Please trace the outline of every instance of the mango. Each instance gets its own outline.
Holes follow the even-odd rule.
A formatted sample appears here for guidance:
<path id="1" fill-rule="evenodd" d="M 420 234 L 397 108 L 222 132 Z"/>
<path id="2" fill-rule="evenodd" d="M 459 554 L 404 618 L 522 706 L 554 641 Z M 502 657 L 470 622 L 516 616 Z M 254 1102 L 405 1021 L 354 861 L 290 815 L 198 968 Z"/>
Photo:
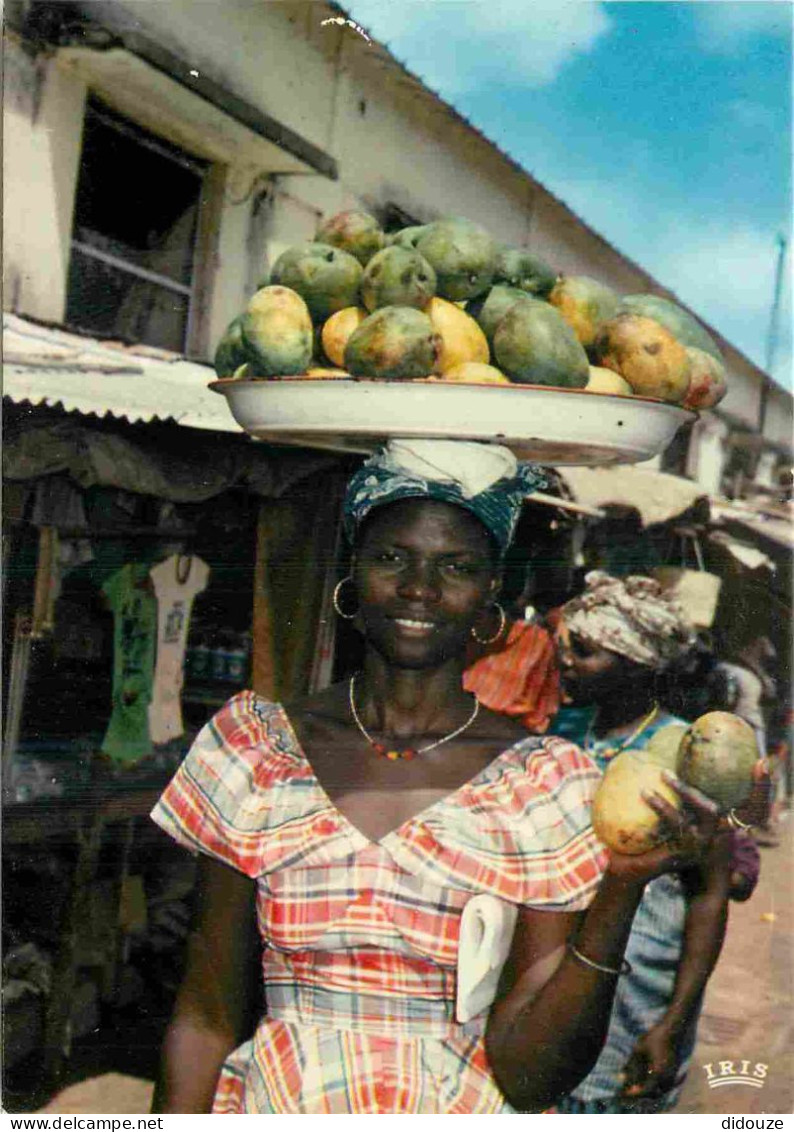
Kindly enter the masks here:
<path id="1" fill-rule="evenodd" d="M 232 320 L 218 343 L 214 358 L 214 366 L 216 374 L 220 378 L 233 376 L 238 368 L 246 362 L 247 356 L 242 338 L 241 315 Z"/>
<path id="2" fill-rule="evenodd" d="M 680 743 L 676 772 L 683 781 L 696 788 L 727 810 L 739 805 L 749 797 L 754 783 L 753 769 L 759 755 L 755 731 L 745 720 L 729 712 L 716 711 L 700 716 L 686 731 Z"/>
<path id="3" fill-rule="evenodd" d="M 597 837 L 609 848 L 622 854 L 635 855 L 643 853 L 669 839 L 671 833 L 663 821 L 641 796 L 644 791 L 658 794 L 679 812 L 682 808 L 681 798 L 662 778 L 665 767 L 646 757 L 643 751 L 629 749 L 620 753 L 610 762 L 594 796 L 591 815 L 592 825 Z"/>
<path id="4" fill-rule="evenodd" d="M 398 246 L 392 246 L 383 249 L 372 258 L 365 269 L 360 287 L 361 301 L 369 312 L 385 306 L 400 306 L 413 307 L 420 310 L 426 308 L 436 291 L 436 275 L 432 267 L 417 251 Z"/>
<path id="5" fill-rule="evenodd" d="M 397 246 L 405 248 L 409 250 L 415 250 L 418 241 L 425 229 L 426 225 L 414 225 L 403 228 L 399 231 L 387 236 L 386 241 L 387 246 Z"/>
<path id="6" fill-rule="evenodd" d="M 349 337 L 367 316 L 367 311 L 361 307 L 348 307 L 334 313 L 323 325 L 321 333 L 321 343 L 324 354 L 334 366 L 342 367 L 344 363 L 344 352 Z"/>
<path id="7" fill-rule="evenodd" d="M 589 377 L 585 388 L 591 392 L 606 393 L 625 396 L 631 396 L 633 391 L 630 385 L 619 375 L 610 369 L 589 365 Z"/>
<path id="8" fill-rule="evenodd" d="M 723 362 L 722 355 L 713 338 L 690 313 L 671 301 L 653 294 L 636 294 L 622 297 L 621 310 L 651 318 L 664 326 L 684 346 L 692 346 L 705 351 L 715 357 L 718 361 Z"/>
<path id="9" fill-rule="evenodd" d="M 337 368 L 317 367 L 308 368 L 303 376 L 307 378 L 320 379 L 332 379 L 349 378 L 350 376 L 345 370 Z"/>
<path id="10" fill-rule="evenodd" d="M 391 306 L 381 308 L 368 316 L 352 334 L 348 340 L 344 356 L 344 368 L 353 376 L 387 379 L 408 379 L 426 376 L 436 369 L 440 348 L 440 341 L 428 316 L 415 308 Z"/>
<path id="11" fill-rule="evenodd" d="M 602 325 L 593 345 L 593 353 L 597 364 L 620 374 L 631 386 L 635 394 L 677 403 L 683 402 L 689 387 L 692 366 L 685 349 L 664 326 L 649 318 L 629 313 L 622 313 Z"/>
<path id="12" fill-rule="evenodd" d="M 620 305 L 620 297 L 608 287 L 587 276 L 563 276 L 555 284 L 548 297 L 550 303 L 556 307 L 575 332 L 576 336 L 586 349 L 591 346 L 601 325 L 616 314 Z"/>
<path id="13" fill-rule="evenodd" d="M 435 372 L 445 374 L 448 370 L 467 362 L 488 363 L 490 359 L 489 347 L 483 332 L 475 320 L 455 304 L 439 298 L 432 298 L 425 311 L 440 339 L 440 350 Z"/>
<path id="14" fill-rule="evenodd" d="M 359 288 L 363 272 L 360 262 L 351 254 L 327 244 L 315 242 L 291 247 L 285 250 L 275 263 L 271 275 L 271 283 L 286 286 L 298 293 L 305 300 L 314 321 L 323 322 L 338 310 L 357 305 Z"/>
<path id="15" fill-rule="evenodd" d="M 467 300 L 485 292 L 491 285 L 495 268 L 497 247 L 485 228 L 460 218 L 450 218 L 427 225 L 417 241 L 416 249 L 434 268 L 437 278 L 437 295 L 452 301 Z"/>
<path id="16" fill-rule="evenodd" d="M 676 772 L 681 741 L 687 730 L 687 725 L 683 723 L 673 723 L 665 726 L 654 733 L 648 741 L 643 749 L 646 759 L 672 771 Z"/>
<path id="17" fill-rule="evenodd" d="M 466 305 L 467 312 L 476 320 L 483 331 L 488 342 L 492 347 L 494 335 L 499 324 L 504 316 L 514 303 L 520 299 L 532 297 L 527 292 L 515 287 L 499 284 L 495 284 L 487 293 L 469 301 Z"/>
<path id="18" fill-rule="evenodd" d="M 276 285 L 264 287 L 254 294 L 241 318 L 241 336 L 253 376 L 262 377 L 303 373 L 312 358 L 313 328 L 308 308 L 298 294 L 288 288 Z"/>
<path id="19" fill-rule="evenodd" d="M 691 379 L 683 403 L 684 407 L 696 410 L 713 408 L 722 401 L 727 392 L 727 373 L 724 365 L 713 355 L 696 347 L 684 346 L 691 364 Z"/>
<path id="20" fill-rule="evenodd" d="M 471 361 L 462 363 L 444 371 L 442 375 L 434 379 L 446 382 L 469 384 L 510 385 L 510 380 L 500 371 L 491 365 Z"/>
<path id="21" fill-rule="evenodd" d="M 365 267 L 371 258 L 385 246 L 385 236 L 376 218 L 367 212 L 351 210 L 341 212 L 324 222 L 317 231 L 314 241 L 336 247 L 352 255 Z"/>
<path id="22" fill-rule="evenodd" d="M 584 388 L 589 376 L 587 355 L 570 327 L 555 309 L 543 301 L 527 298 L 514 303 L 500 322 L 494 336 L 493 351 L 495 364 L 512 380 L 521 383 L 571 388 Z"/>
<path id="23" fill-rule="evenodd" d="M 497 254 L 494 275 L 494 284 L 501 284 L 518 289 L 540 298 L 547 298 L 557 280 L 557 274 L 545 261 L 523 249 L 505 246 L 499 249 Z"/>

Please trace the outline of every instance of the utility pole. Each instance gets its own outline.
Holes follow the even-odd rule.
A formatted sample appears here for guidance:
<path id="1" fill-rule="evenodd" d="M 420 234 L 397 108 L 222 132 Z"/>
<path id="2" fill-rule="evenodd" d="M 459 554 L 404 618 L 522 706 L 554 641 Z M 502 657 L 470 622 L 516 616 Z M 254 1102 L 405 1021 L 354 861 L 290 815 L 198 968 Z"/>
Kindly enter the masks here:
<path id="1" fill-rule="evenodd" d="M 763 436 L 766 418 L 768 398 L 768 389 L 778 343 L 778 327 L 783 281 L 783 273 L 788 243 L 784 234 L 778 233 L 776 240 L 778 250 L 773 297 L 766 346 L 766 377 L 762 390 L 759 411 L 759 433 Z"/>

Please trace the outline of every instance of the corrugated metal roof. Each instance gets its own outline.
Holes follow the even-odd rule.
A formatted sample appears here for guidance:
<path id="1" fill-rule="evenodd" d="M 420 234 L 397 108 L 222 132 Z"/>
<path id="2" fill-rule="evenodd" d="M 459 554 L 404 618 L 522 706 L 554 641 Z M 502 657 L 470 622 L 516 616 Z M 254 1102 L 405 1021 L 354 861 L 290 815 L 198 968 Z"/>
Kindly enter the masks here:
<path id="1" fill-rule="evenodd" d="M 216 375 L 210 367 L 188 361 L 179 355 L 162 350 L 93 339 L 3 313 L 3 396 L 17 403 L 27 402 L 102 417 L 107 415 L 132 422 L 169 421 L 191 428 L 237 433 L 242 432 L 228 410 L 226 400 L 207 388 Z"/>

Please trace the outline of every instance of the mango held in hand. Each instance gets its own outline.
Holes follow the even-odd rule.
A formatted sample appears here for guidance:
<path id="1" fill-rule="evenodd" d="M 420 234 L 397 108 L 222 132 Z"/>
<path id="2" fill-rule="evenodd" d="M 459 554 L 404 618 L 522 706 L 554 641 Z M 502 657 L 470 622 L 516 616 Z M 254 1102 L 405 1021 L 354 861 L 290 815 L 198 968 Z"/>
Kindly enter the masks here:
<path id="1" fill-rule="evenodd" d="M 378 251 L 384 247 L 385 237 L 376 218 L 369 213 L 351 210 L 339 213 L 323 223 L 316 234 L 315 241 L 336 247 L 352 255 L 364 266 Z"/>
<path id="2" fill-rule="evenodd" d="M 607 847 L 622 854 L 637 855 L 648 851 L 669 838 L 670 834 L 663 821 L 642 797 L 642 791 L 656 793 L 679 811 L 682 807 L 681 799 L 662 777 L 665 767 L 652 759 L 647 758 L 644 751 L 626 750 L 617 755 L 609 764 L 593 800 L 591 821 L 596 835 Z"/>
<path id="3" fill-rule="evenodd" d="M 344 366 L 352 376 L 385 379 L 410 379 L 427 376 L 437 368 L 440 341 L 427 315 L 413 308 L 393 306 L 386 306 L 368 316 L 352 334 L 348 340 L 344 355 Z"/>
<path id="4" fill-rule="evenodd" d="M 278 286 L 268 286 L 256 291 L 240 321 L 241 338 L 253 377 L 265 377 L 303 373 L 311 362 L 313 343 L 313 328 L 308 308 L 300 296 L 289 288 Z"/>
<path id="5" fill-rule="evenodd" d="M 356 258 L 345 251 L 327 244 L 316 242 L 287 248 L 273 266 L 270 282 L 290 288 L 299 294 L 305 300 L 314 321 L 323 322 L 338 310 L 357 305 L 359 287 L 363 273 L 362 266 Z"/>
<path id="6" fill-rule="evenodd" d="M 676 772 L 683 781 L 701 791 L 725 810 L 738 806 L 748 798 L 753 788 L 753 768 L 759 757 L 756 735 L 751 726 L 738 716 L 728 712 L 716 711 L 701 716 L 687 729 L 680 743 Z"/>

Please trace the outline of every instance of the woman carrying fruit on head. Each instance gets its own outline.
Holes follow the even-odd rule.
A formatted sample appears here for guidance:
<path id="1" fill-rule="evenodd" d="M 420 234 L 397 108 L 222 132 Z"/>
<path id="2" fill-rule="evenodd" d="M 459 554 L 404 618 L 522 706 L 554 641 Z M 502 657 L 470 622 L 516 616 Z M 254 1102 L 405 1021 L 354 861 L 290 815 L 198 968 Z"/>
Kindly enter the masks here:
<path id="1" fill-rule="evenodd" d="M 565 739 L 530 736 L 518 723 L 488 710 L 461 686 L 467 643 L 473 636 L 488 640 L 502 623 L 496 603 L 502 562 L 524 498 L 543 481 L 501 448 L 453 443 L 394 442 L 353 476 L 345 501 L 345 523 L 354 548 L 351 573 L 337 592 L 338 611 L 354 619 L 366 642 L 362 670 L 349 681 L 283 707 L 248 692 L 236 696 L 205 727 L 154 811 L 154 819 L 180 843 L 201 855 L 201 883 L 185 976 L 167 1034 L 155 1106 L 162 1112 L 387 1113 L 503 1113 L 545 1110 L 574 1088 L 595 1062 L 605 1035 L 632 918 L 650 879 L 715 854 L 717 808 L 696 791 L 679 784 L 684 816 L 658 795 L 650 802 L 678 839 L 638 856 L 605 853 L 590 828 L 590 804 L 600 776 L 592 761 Z M 509 907 L 517 919 L 493 1007 L 463 1023 L 456 1020 L 455 995 L 461 915 L 469 900 L 486 895 Z"/>
<path id="2" fill-rule="evenodd" d="M 708 852 L 689 868 L 656 877 L 646 886 L 635 916 L 625 953 L 631 972 L 619 980 L 604 1046 L 591 1072 L 557 1105 L 563 1113 L 655 1113 L 670 1110 L 678 1101 L 692 1054 L 703 993 L 720 953 L 726 927 L 729 899 L 747 900 L 758 878 L 759 854 L 750 836 L 741 828 L 748 811 L 733 812 L 728 846 L 715 839 Z M 679 607 L 664 595 L 655 579 L 634 575 L 621 580 L 596 570 L 587 575 L 584 592 L 557 611 L 563 691 L 569 703 L 550 727 L 573 738 L 603 769 L 627 767 L 637 752 L 656 765 L 673 765 L 687 723 L 664 710 L 665 688 L 673 690 L 676 669 L 682 670 L 695 641 L 694 633 Z M 631 799 L 623 796 L 618 813 L 604 814 L 596 801 L 593 821 L 605 840 L 627 842 L 628 837 L 653 836 L 654 815 L 646 809 L 644 830 L 630 818 Z"/>

